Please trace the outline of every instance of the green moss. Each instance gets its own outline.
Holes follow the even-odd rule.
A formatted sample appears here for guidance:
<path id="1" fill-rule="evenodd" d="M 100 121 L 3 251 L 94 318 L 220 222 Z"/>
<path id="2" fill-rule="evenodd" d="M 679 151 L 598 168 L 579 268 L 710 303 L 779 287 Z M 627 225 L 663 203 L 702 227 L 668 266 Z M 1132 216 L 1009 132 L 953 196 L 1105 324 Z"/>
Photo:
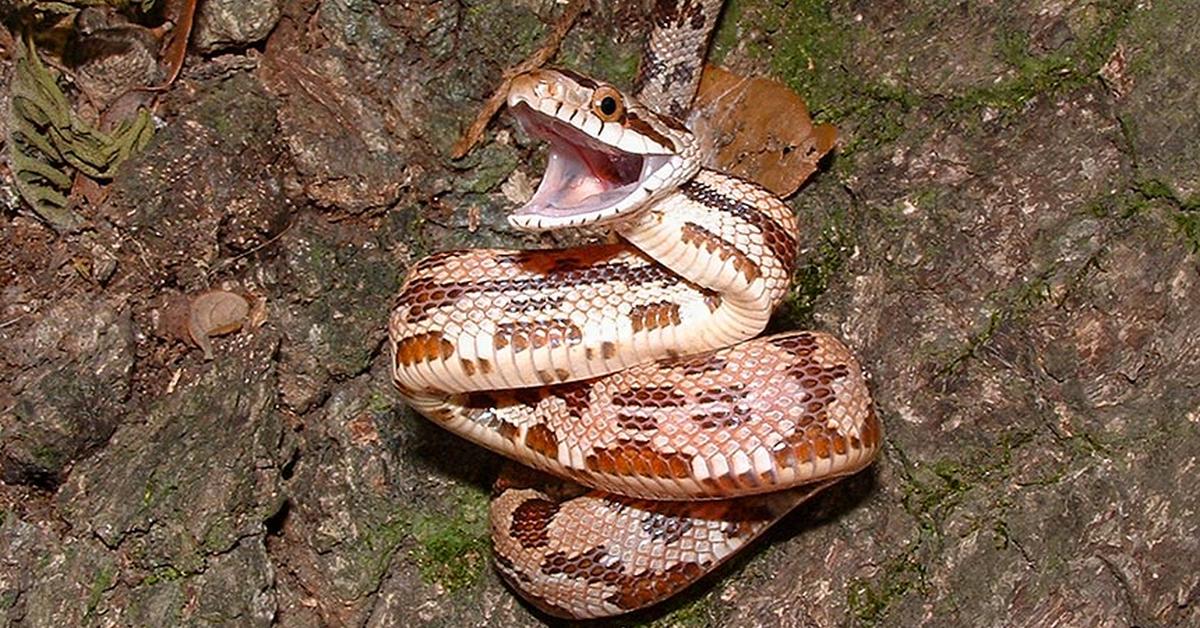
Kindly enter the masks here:
<path id="1" fill-rule="evenodd" d="M 814 323 L 813 316 L 819 300 L 828 289 L 834 278 L 840 274 L 853 248 L 850 232 L 841 223 L 836 215 L 822 228 L 820 241 L 808 262 L 797 268 L 793 276 L 793 288 L 782 306 L 779 317 L 787 329 L 810 328 Z"/>
<path id="2" fill-rule="evenodd" d="M 150 586 L 162 583 L 166 583 L 178 581 L 187 576 L 182 570 L 170 565 L 164 565 L 156 568 L 138 584 L 141 586 Z"/>
<path id="3" fill-rule="evenodd" d="M 464 489 L 459 492 L 455 512 L 449 515 L 435 514 L 420 515 L 413 523 L 412 533 L 418 544 L 412 554 L 424 581 L 431 584 L 437 584 L 452 592 L 465 588 L 476 583 L 484 572 L 489 558 L 489 540 L 487 496 L 483 492 Z"/>
<path id="4" fill-rule="evenodd" d="M 898 599 L 911 591 L 924 591 L 927 587 L 924 568 L 908 553 L 887 561 L 878 575 L 872 579 L 858 578 L 852 579 L 847 585 L 847 607 L 856 620 L 864 625 L 871 626 L 878 625 L 886 616 L 888 608 Z"/>
<path id="5" fill-rule="evenodd" d="M 988 344 L 998 331 L 1004 326 L 1020 320 L 1040 305 L 1049 301 L 1052 295 L 1050 282 L 1062 265 L 1060 259 L 1048 265 L 1035 276 L 1011 289 L 1003 291 L 994 298 L 996 305 L 989 314 L 987 322 L 982 329 L 968 338 L 964 346 L 942 360 L 942 366 L 937 369 L 936 379 L 952 378 L 957 373 L 975 356 L 981 348 Z"/>
<path id="6" fill-rule="evenodd" d="M 115 570 L 107 567 L 99 570 L 93 579 L 93 583 L 89 589 L 88 599 L 84 619 L 86 620 L 93 619 L 101 601 L 103 594 L 107 591 L 112 588 L 115 580 Z"/>
<path id="7" fill-rule="evenodd" d="M 516 151 L 513 147 L 491 142 L 475 150 L 458 162 L 456 162 L 456 167 L 463 169 L 466 176 L 457 178 L 454 184 L 459 191 L 478 194 L 484 194 L 496 188 L 511 174 L 518 164 Z"/>
<path id="8" fill-rule="evenodd" d="M 1182 199 L 1167 182 L 1154 178 L 1140 178 L 1133 180 L 1128 189 L 1104 195 L 1088 203 L 1087 207 L 1090 213 L 1099 218 L 1110 218 L 1123 219 L 1149 211 L 1152 207 L 1157 206 L 1166 212 L 1177 236 L 1195 253 L 1200 251 L 1200 195 Z"/>
<path id="9" fill-rule="evenodd" d="M 32 451 L 34 459 L 38 464 L 47 469 L 58 469 L 65 461 L 63 452 L 47 444 L 38 444 Z"/>
<path id="10" fill-rule="evenodd" d="M 650 628 L 698 628 L 715 625 L 715 607 L 712 601 L 712 594 L 695 598 L 664 616 L 646 625 Z"/>
<path id="11" fill-rule="evenodd" d="M 1003 114 L 1018 112 L 1032 99 L 1040 95 L 1051 95 L 1078 88 L 1093 83 L 1100 69 L 1115 49 L 1118 36 L 1129 23 L 1135 3 L 1130 1 L 1097 3 L 1094 24 L 1076 26 L 1089 32 L 1076 32 L 1076 39 L 1045 55 L 1032 55 L 1028 32 L 1022 31 L 1005 31 L 1000 34 L 996 53 L 1012 70 L 1011 77 L 970 90 L 954 99 L 950 105 L 950 111 L 961 114 L 974 112 L 983 107 L 989 107 Z"/>
<path id="12" fill-rule="evenodd" d="M 853 131 L 845 135 L 839 146 L 837 168 L 852 169 L 853 156 L 859 151 L 890 143 L 905 130 L 904 118 L 920 101 L 920 97 L 902 86 L 874 80 L 867 74 L 848 69 L 846 60 L 849 56 L 853 25 L 831 11 L 829 3 L 812 0 L 783 3 L 746 1 L 730 3 L 716 38 L 714 57 L 718 58 L 738 40 L 738 20 L 753 20 L 753 27 L 766 32 L 769 36 L 742 43 L 751 55 L 769 64 L 773 76 L 790 87 L 805 100 L 816 123 L 851 124 Z"/>

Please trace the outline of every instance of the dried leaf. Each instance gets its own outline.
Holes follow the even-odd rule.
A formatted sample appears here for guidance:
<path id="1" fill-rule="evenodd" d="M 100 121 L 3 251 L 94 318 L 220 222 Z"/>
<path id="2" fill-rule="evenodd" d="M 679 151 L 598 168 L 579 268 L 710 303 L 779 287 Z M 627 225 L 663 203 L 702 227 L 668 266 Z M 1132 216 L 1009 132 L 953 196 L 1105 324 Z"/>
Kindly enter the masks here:
<path id="1" fill-rule="evenodd" d="M 235 293 L 218 290 L 202 293 L 192 301 L 189 308 L 188 331 L 193 340 L 203 351 L 205 360 L 213 359 L 210 337 L 231 333 L 240 330 L 250 313 L 250 303 L 243 297 Z"/>
<path id="2" fill-rule="evenodd" d="M 836 140 L 836 129 L 831 125 L 813 125 L 804 101 L 786 85 L 764 78 L 746 78 L 713 66 L 706 65 L 690 121 L 702 145 L 716 147 L 707 165 L 757 182 L 783 198 L 792 195 L 816 169 L 821 158 L 831 150 Z"/>

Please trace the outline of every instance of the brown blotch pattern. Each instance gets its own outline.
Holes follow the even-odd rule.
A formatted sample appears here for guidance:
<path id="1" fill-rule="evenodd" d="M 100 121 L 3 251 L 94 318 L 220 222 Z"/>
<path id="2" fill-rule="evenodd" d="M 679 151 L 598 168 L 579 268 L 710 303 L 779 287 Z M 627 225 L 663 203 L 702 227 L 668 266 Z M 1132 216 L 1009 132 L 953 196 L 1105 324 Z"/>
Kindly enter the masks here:
<path id="1" fill-rule="evenodd" d="M 611 397 L 611 403 L 616 406 L 629 407 L 647 407 L 651 408 L 668 407 L 678 407 L 689 403 L 686 395 L 672 386 L 645 386 L 616 391 Z"/>
<path id="2" fill-rule="evenodd" d="M 603 544 L 573 555 L 560 551 L 547 554 L 539 568 L 542 573 L 548 575 L 560 575 L 594 584 L 605 585 L 617 590 L 605 599 L 621 609 L 628 610 L 642 607 L 661 599 L 683 588 L 705 573 L 707 564 L 680 562 L 662 571 L 644 570 L 636 574 L 628 573 L 623 562 L 608 553 Z"/>
<path id="3" fill-rule="evenodd" d="M 709 253 L 718 255 L 722 261 L 728 262 L 750 282 L 761 276 L 761 268 L 739 249 L 719 236 L 696 224 L 688 222 L 681 227 L 681 239 L 684 243 L 702 247 Z"/>
<path id="4" fill-rule="evenodd" d="M 676 542 L 685 534 L 693 528 L 694 524 L 690 518 L 663 512 L 649 512 L 642 522 L 642 530 L 656 541 L 664 545 L 669 545 Z"/>
<path id="5" fill-rule="evenodd" d="M 631 130 L 640 134 L 646 137 L 652 141 L 662 146 L 670 152 L 676 152 L 677 149 L 674 142 L 654 128 L 651 124 L 639 117 L 635 111 L 626 111 L 625 126 Z"/>
<path id="6" fill-rule="evenodd" d="M 618 281 L 630 287 L 656 282 L 673 282 L 678 280 L 667 268 L 654 264 L 637 264 L 624 261 L 604 262 L 618 253 L 626 253 L 629 249 L 619 244 L 606 247 L 590 247 L 580 252 L 570 251 L 547 251 L 503 253 L 492 259 L 503 265 L 511 265 L 536 276 L 515 278 L 483 278 L 475 280 L 441 281 L 435 277 L 416 275 L 405 284 L 396 301 L 411 304 L 405 313 L 405 322 L 412 324 L 427 318 L 432 310 L 452 306 L 457 300 L 485 293 L 510 295 L 525 293 L 546 293 L 583 286 Z M 530 301 L 530 306 L 542 307 L 542 303 Z"/>
<path id="7" fill-rule="evenodd" d="M 645 431 L 654 430 L 658 428 L 657 420 L 651 415 L 640 415 L 623 413 L 619 413 L 615 416 L 619 426 L 627 430 L 640 431 Z"/>
<path id="8" fill-rule="evenodd" d="M 573 579 L 582 579 L 592 584 L 606 583 L 615 584 L 625 576 L 621 562 L 610 558 L 604 545 L 600 545 L 573 556 L 561 551 L 553 552 L 546 555 L 540 567 L 541 572 L 547 575 L 556 575 L 561 574 Z"/>
<path id="9" fill-rule="evenodd" d="M 790 269 L 794 263 L 797 253 L 797 242 L 793 234 L 784 226 L 767 213 L 754 206 L 727 195 L 697 179 L 693 178 L 681 186 L 680 190 L 686 197 L 707 207 L 714 208 L 734 216 L 758 229 L 762 236 L 766 246 L 785 269 Z M 743 182 L 749 185 L 757 185 L 750 182 Z"/>
<path id="10" fill-rule="evenodd" d="M 510 346 L 515 353 L 531 348 L 538 349 L 548 346 L 555 348 L 565 345 L 575 345 L 582 342 L 582 329 L 567 319 L 555 319 L 550 321 L 517 321 L 497 324 L 497 329 L 493 336 L 493 344 L 497 350 Z"/>
<path id="11" fill-rule="evenodd" d="M 591 395 L 593 387 L 592 383 L 584 381 L 557 385 L 547 391 L 548 396 L 555 397 L 563 402 L 568 414 L 579 419 L 591 404 Z"/>
<path id="12" fill-rule="evenodd" d="M 663 301 L 659 302 L 637 305 L 631 308 L 629 315 L 630 321 L 634 332 L 647 331 L 681 324 L 680 311 L 680 304 Z"/>
<path id="13" fill-rule="evenodd" d="M 549 525 L 559 510 L 559 504 L 549 500 L 537 498 L 531 498 L 523 502 L 513 510 L 511 517 L 510 533 L 524 549 L 532 549 L 546 546 L 549 542 Z"/>
<path id="14" fill-rule="evenodd" d="M 556 458 L 558 454 L 558 443 L 557 438 L 553 431 L 544 423 L 538 423 L 529 428 L 525 438 L 525 445 L 537 452 L 549 458 Z"/>
<path id="15" fill-rule="evenodd" d="M 638 475 L 662 478 L 685 478 L 691 476 L 691 455 L 678 452 L 662 452 L 647 444 L 630 441 L 616 446 L 593 449 L 593 453 L 588 455 L 585 461 L 587 468 L 598 473 L 622 476 Z"/>
<path id="16" fill-rule="evenodd" d="M 514 266 L 524 272 L 540 275 L 549 275 L 581 270 L 590 267 L 604 264 L 616 257 L 628 252 L 628 247 L 622 244 L 604 244 L 567 249 L 531 250 L 505 252 L 497 254 L 494 259 L 503 266 Z"/>
<path id="17" fill-rule="evenodd" d="M 443 338 L 443 333 L 432 331 L 403 338 L 395 343 L 394 354 L 396 365 L 406 367 L 421 362 L 449 358 L 454 352 L 454 345 Z"/>
<path id="18" fill-rule="evenodd" d="M 797 401 L 804 410 L 804 414 L 797 423 L 796 432 L 784 439 L 772 453 L 777 466 L 790 468 L 819 459 L 827 459 L 835 455 L 845 455 L 851 448 L 874 447 L 866 442 L 868 433 L 875 439 L 870 416 L 864 425 L 862 441 L 855 437 L 848 438 L 834 427 L 828 427 L 828 408 L 837 398 L 832 387 L 833 382 L 849 375 L 849 367 L 844 364 L 824 365 L 799 360 L 787 369 L 788 375 L 798 380 L 805 392 Z M 815 348 L 815 340 L 811 337 L 784 338 L 785 349 L 799 355 L 809 355 Z"/>
<path id="19" fill-rule="evenodd" d="M 687 356 L 665 363 L 664 366 L 681 370 L 684 376 L 693 376 L 722 371 L 728 363 L 727 359 L 715 354 L 715 351 L 692 356 Z"/>
<path id="20" fill-rule="evenodd" d="M 605 599 L 622 609 L 630 610 L 642 607 L 664 598 L 682 589 L 706 573 L 707 566 L 691 562 L 681 562 L 661 571 L 646 570 L 622 579 L 617 592 Z"/>

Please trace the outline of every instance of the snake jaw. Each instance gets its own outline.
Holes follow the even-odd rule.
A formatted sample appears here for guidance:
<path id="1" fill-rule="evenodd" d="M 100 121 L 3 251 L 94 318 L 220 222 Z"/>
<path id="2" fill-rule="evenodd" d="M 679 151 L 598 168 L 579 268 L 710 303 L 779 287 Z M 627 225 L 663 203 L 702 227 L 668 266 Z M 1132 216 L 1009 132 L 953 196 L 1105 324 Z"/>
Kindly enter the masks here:
<path id="1" fill-rule="evenodd" d="M 577 104 L 565 104 L 553 95 L 546 96 L 531 88 L 524 91 L 515 90 L 509 94 L 509 107 L 522 126 L 531 136 L 547 140 L 550 144 L 546 171 L 533 197 L 509 216 L 509 222 L 516 228 L 529 231 L 543 231 L 566 227 L 607 224 L 630 216 L 654 201 L 678 179 L 691 175 L 684 156 L 676 153 L 662 143 L 612 122 L 605 123 Z M 558 74 L 543 71 L 543 75 L 557 78 Z M 567 89 L 559 87 L 559 95 Z"/>

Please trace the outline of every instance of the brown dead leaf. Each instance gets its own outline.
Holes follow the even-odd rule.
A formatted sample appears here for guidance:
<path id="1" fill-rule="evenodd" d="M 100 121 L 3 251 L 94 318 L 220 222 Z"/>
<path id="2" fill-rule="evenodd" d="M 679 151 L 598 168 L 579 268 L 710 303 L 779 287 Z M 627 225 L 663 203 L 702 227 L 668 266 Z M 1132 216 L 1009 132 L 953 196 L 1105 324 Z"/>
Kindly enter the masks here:
<path id="1" fill-rule="evenodd" d="M 715 66 L 706 66 L 690 119 L 691 125 L 702 145 L 714 147 L 714 154 L 709 157 L 707 165 L 757 182 L 781 197 L 791 196 L 817 168 L 819 161 L 835 146 L 836 128 L 827 124 L 813 126 L 804 100 L 783 84 L 762 77 L 746 78 Z"/>
<path id="2" fill-rule="evenodd" d="M 243 297 L 235 293 L 219 290 L 214 290 L 200 295 L 193 299 L 189 308 L 188 331 L 192 339 L 204 352 L 205 360 L 213 359 L 210 337 L 234 332 L 240 329 L 250 313 L 250 303 Z"/>

